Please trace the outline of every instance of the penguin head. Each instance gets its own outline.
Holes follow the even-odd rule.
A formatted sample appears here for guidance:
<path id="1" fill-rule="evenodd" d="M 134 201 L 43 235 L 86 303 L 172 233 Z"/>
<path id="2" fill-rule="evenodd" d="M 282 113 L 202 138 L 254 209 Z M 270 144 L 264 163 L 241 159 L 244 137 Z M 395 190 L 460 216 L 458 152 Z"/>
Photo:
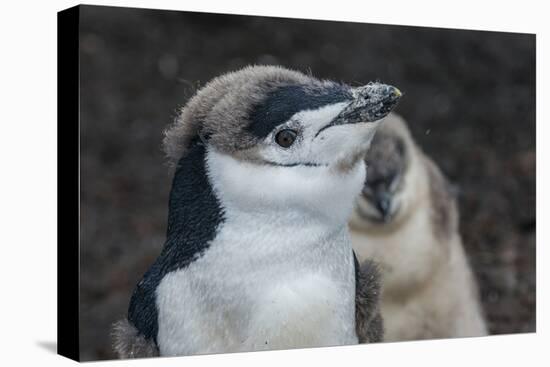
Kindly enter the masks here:
<path id="1" fill-rule="evenodd" d="M 367 166 L 367 175 L 361 193 L 358 198 L 354 217 L 351 219 L 357 221 L 361 220 L 376 225 L 388 224 L 396 220 L 409 204 L 407 200 L 407 185 L 414 148 L 409 130 L 402 119 L 395 115 L 390 115 L 379 128 L 365 157 L 365 162 Z"/>
<path id="2" fill-rule="evenodd" d="M 353 167 L 361 158 L 369 146 L 379 121 L 393 108 L 401 94 L 396 88 L 378 83 L 356 88 L 329 82 L 320 82 L 312 80 L 307 84 L 295 84 L 279 86 L 268 92 L 264 100 L 252 108 L 248 130 L 258 139 L 254 149 L 257 163 L 283 167 L 334 167 L 344 171 Z"/>
<path id="3" fill-rule="evenodd" d="M 364 176 L 363 158 L 379 123 L 395 106 L 401 95 L 397 88 L 379 83 L 371 83 L 357 88 L 330 81 L 324 81 L 295 71 L 273 66 L 252 66 L 215 78 L 199 91 L 182 110 L 174 125 L 167 131 L 164 142 L 168 156 L 177 162 L 198 139 L 207 147 L 207 164 L 210 181 L 226 205 L 249 205 L 256 207 L 266 204 L 273 206 L 302 205 L 311 209 L 326 210 L 331 196 L 338 200 L 338 195 L 354 195 L 354 191 L 360 192 Z"/>

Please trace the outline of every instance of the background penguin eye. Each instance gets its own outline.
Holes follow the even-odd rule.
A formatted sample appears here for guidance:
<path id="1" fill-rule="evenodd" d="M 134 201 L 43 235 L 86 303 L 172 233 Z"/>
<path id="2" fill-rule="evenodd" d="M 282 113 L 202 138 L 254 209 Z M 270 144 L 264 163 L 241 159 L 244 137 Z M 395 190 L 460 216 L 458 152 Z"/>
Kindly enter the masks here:
<path id="1" fill-rule="evenodd" d="M 294 142 L 297 136 L 297 132 L 293 130 L 289 129 L 285 129 L 278 132 L 275 138 L 276 143 L 282 147 L 287 148 L 291 146 Z"/>

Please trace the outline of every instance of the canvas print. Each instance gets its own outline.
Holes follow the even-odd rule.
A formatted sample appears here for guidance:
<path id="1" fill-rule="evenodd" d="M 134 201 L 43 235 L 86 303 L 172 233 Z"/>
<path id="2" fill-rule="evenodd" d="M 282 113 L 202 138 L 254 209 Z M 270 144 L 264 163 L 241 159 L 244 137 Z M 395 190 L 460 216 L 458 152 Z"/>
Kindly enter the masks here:
<path id="1" fill-rule="evenodd" d="M 78 360 L 179 356 L 484 336 L 535 331 L 535 34 L 524 34 L 297 19 L 79 5 L 59 13 L 59 124 L 72 138 L 60 140 L 60 161 L 75 180 L 60 180 L 60 212 L 74 228 L 59 235 L 59 353 Z"/>

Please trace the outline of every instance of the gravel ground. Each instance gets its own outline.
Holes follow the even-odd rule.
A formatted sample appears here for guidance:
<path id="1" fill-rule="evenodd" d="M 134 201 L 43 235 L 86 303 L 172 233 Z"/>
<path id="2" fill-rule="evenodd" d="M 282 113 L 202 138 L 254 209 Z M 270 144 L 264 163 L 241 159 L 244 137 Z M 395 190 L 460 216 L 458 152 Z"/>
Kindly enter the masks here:
<path id="1" fill-rule="evenodd" d="M 398 86 L 406 95 L 396 110 L 407 119 L 418 142 L 458 187 L 460 194 L 461 228 L 466 248 L 478 278 L 484 307 L 492 334 L 535 332 L 535 37 L 531 35 L 254 17 L 247 17 L 84 6 L 81 15 L 81 225 L 81 355 L 83 360 L 114 358 L 110 345 L 109 329 L 112 322 L 124 316 L 132 289 L 163 246 L 171 177 L 161 150 L 162 131 L 197 87 L 221 73 L 251 64 L 278 64 L 357 85 L 376 79 Z"/>

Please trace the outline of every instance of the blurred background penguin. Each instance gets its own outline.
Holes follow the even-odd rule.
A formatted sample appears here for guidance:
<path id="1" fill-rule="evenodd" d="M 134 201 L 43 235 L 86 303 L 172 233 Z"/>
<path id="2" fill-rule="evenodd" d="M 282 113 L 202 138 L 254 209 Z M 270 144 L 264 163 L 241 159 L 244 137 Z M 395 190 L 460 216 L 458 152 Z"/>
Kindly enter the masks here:
<path id="1" fill-rule="evenodd" d="M 395 114 L 390 114 L 381 125 L 366 156 L 367 178 L 350 222 L 353 246 L 361 262 L 370 257 L 380 264 L 382 271 L 382 298 L 381 309 L 385 327 L 385 341 L 393 341 L 487 335 L 487 330 L 480 306 L 477 286 L 464 251 L 458 225 L 458 212 L 456 200 L 449 184 L 433 161 L 416 145 L 404 120 Z"/>

